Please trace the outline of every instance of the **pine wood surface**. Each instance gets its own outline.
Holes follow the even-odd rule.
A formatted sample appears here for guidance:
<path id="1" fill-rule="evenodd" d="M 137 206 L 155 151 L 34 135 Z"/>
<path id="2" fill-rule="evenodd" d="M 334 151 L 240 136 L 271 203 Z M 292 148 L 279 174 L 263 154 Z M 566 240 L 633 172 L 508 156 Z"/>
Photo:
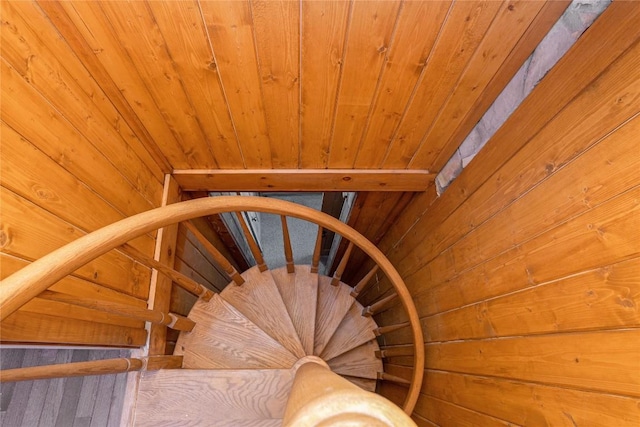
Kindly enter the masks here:
<path id="1" fill-rule="evenodd" d="M 291 274 L 287 272 L 285 268 L 280 268 L 270 271 L 277 286 L 288 313 L 291 319 L 301 343 L 307 355 L 313 354 L 314 347 L 315 327 L 319 277 L 317 273 L 310 273 L 310 266 L 304 265 L 295 265 L 295 273 Z"/>
<path id="2" fill-rule="evenodd" d="M 226 301 L 232 305 L 248 319 L 299 358 L 303 357 L 305 353 L 293 323 L 284 304 L 272 275 L 268 272 L 261 273 L 256 266 L 241 274 L 246 281 L 243 285 L 239 286 L 234 283 L 230 284 L 220 295 Z"/>
<path id="3" fill-rule="evenodd" d="M 208 425 L 222 423 L 244 422 L 250 420 L 275 419 L 282 418 L 294 375 L 289 369 L 202 370 L 188 369 L 186 370 L 168 370 L 142 373 L 136 412 L 135 426 L 179 425 Z"/>
<path id="4" fill-rule="evenodd" d="M 314 354 L 321 354 L 342 320 L 350 308 L 354 301 L 350 294 L 351 288 L 343 283 L 341 283 L 337 286 L 331 286 L 331 278 L 324 276 L 319 276 L 318 287 L 318 299 L 316 315 L 316 323 L 314 343 Z"/>
<path id="5" fill-rule="evenodd" d="M 320 354 L 324 360 L 329 360 L 340 355 L 367 342 L 375 339 L 375 335 L 372 331 L 378 327 L 374 320 L 369 317 L 362 316 L 363 307 L 355 300 Z"/>
<path id="6" fill-rule="evenodd" d="M 181 334 L 178 340 L 174 354 L 184 356 L 183 367 L 189 369 L 289 369 L 298 359 L 286 349 L 218 295 L 214 295 L 210 302 L 198 301 L 188 316 L 197 323 L 192 333 Z"/>
<path id="7" fill-rule="evenodd" d="M 377 379 L 378 372 L 382 372 L 383 368 L 382 360 L 376 357 L 375 353 L 379 348 L 376 340 L 371 340 L 366 343 L 339 355 L 331 359 L 327 360 L 327 362 L 332 371 L 341 375 L 347 375 L 351 377 L 356 377 L 372 379 Z"/>
<path id="8" fill-rule="evenodd" d="M 541 424 L 568 426 L 587 424 L 603 426 L 612 425 L 633 426 L 640 422 L 640 413 L 637 409 L 638 398 L 634 398 L 569 389 L 534 383 L 432 370 L 426 370 L 423 392 L 420 396 L 419 401 L 427 396 L 450 401 L 462 407 L 489 415 L 518 425 Z M 385 364 L 385 370 L 406 377 L 410 372 L 410 368 L 395 365 Z"/>

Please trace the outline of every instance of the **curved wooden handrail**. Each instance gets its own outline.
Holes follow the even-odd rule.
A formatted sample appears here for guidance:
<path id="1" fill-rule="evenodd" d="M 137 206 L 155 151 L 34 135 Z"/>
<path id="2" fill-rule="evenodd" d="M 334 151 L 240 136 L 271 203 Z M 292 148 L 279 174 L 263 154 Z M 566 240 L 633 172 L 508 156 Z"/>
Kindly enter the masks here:
<path id="1" fill-rule="evenodd" d="M 424 341 L 418 315 L 410 294 L 401 277 L 391 263 L 375 245 L 351 227 L 328 215 L 311 208 L 280 200 L 243 196 L 220 196 L 186 201 L 154 209 L 129 217 L 88 234 L 46 255 L 1 281 L 0 304 L 0 319 L 4 319 L 42 292 L 58 281 L 99 256 L 141 235 L 166 226 L 198 217 L 227 212 L 250 211 L 289 216 L 313 222 L 341 235 L 357 246 L 378 264 L 393 286 L 407 314 L 411 325 L 414 344 L 414 362 L 412 380 L 403 408 L 406 413 L 410 414 L 415 406 L 422 383 L 424 360 Z"/>

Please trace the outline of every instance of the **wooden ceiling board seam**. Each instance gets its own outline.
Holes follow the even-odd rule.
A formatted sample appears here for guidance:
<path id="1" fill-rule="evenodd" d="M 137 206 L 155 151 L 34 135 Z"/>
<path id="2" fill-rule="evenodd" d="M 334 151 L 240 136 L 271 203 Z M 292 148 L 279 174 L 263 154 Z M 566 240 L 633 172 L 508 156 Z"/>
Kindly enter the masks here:
<path id="1" fill-rule="evenodd" d="M 503 5 L 485 34 L 482 41 L 471 58 L 443 107 L 439 112 L 430 129 L 426 133 L 408 167 L 421 167 L 425 165 L 433 169 L 435 160 L 442 153 L 448 159 L 458 147 L 449 146 L 445 145 L 452 130 L 456 128 L 470 109 L 477 103 L 478 99 L 491 80 L 501 69 L 502 65 L 517 46 L 520 39 L 527 30 L 545 4 L 541 2 L 517 2 L 512 0 Z M 507 37 L 519 34 L 520 37 Z M 511 48 L 504 49 L 505 44 Z"/>
<path id="2" fill-rule="evenodd" d="M 394 138 L 393 147 L 385 161 L 384 168 L 406 168 L 414 154 L 421 139 L 432 124 L 435 116 L 451 92 L 452 88 L 480 43 L 502 3 L 479 1 L 466 1 L 464 2 L 455 2 L 443 29 L 442 36 L 435 47 L 431 60 L 427 63 L 424 77 L 402 121 Z"/>
<path id="3" fill-rule="evenodd" d="M 149 202 L 150 206 L 156 206 L 161 196 L 161 185 L 156 176 L 137 155 L 127 142 L 111 125 L 100 109 L 87 97 L 75 78 L 57 62 L 55 57 L 33 30 L 13 8 L 14 4 L 3 4 L 3 21 L 11 25 L 12 31 L 2 31 L 2 55 L 15 71 L 20 75 L 55 109 L 65 118 L 74 129 L 95 147 L 121 174 L 139 194 Z M 19 6 L 29 5 L 24 3 L 15 3 Z M 97 114 L 87 113 L 98 109 Z"/>
<path id="4" fill-rule="evenodd" d="M 300 78 L 299 59 L 300 48 L 298 44 L 300 24 L 299 20 L 300 16 L 299 3 L 291 1 L 274 1 L 250 0 L 255 43 L 259 68 L 263 102 L 265 109 L 266 122 L 271 145 L 271 160 L 273 168 L 297 168 L 299 153 L 299 118 Z"/>
<path id="5" fill-rule="evenodd" d="M 200 2 L 202 13 L 215 54 L 217 67 L 235 125 L 247 168 L 258 168 L 271 167 L 271 151 L 264 110 L 253 28 L 249 3 L 245 0 L 240 2 Z"/>
<path id="6" fill-rule="evenodd" d="M 459 147 L 480 119 L 507 85 L 511 79 L 549 31 L 571 2 L 571 0 L 564 0 L 560 1 L 547 1 L 527 30 L 523 34 L 518 43 L 504 62 L 501 68 L 493 77 L 474 105 L 467 113 L 456 129 L 452 131 L 446 145 Z M 440 170 L 449 159 L 443 151 L 431 166 L 436 170 Z"/>
<path id="7" fill-rule="evenodd" d="M 301 0 L 301 65 L 300 72 L 301 83 L 300 100 L 300 168 L 325 168 L 328 163 L 329 149 L 333 128 L 332 126 L 343 61 L 345 41 L 351 4 L 350 2 L 322 2 Z"/>
<path id="8" fill-rule="evenodd" d="M 113 30 L 110 25 L 105 25 L 98 17 L 94 15 L 95 11 L 87 8 L 90 3 L 52 2 L 41 1 L 40 5 L 46 12 L 59 6 L 63 12 L 55 16 L 70 20 L 65 36 L 68 40 L 68 35 L 79 41 L 74 50 L 84 58 L 93 63 L 92 74 L 98 73 L 112 81 L 115 87 L 114 91 L 119 92 L 151 135 L 155 143 L 169 162 L 171 168 L 181 165 L 190 167 L 174 133 L 168 125 L 157 105 L 146 88 L 142 77 L 132 63 L 128 55 L 120 45 L 114 42 Z M 98 20 L 99 27 L 90 28 L 87 19 L 92 16 Z M 56 27 L 60 26 L 61 22 L 56 22 Z M 87 54 L 86 49 L 94 54 Z M 162 148 L 157 142 L 162 141 Z M 102 87 L 103 83 L 101 79 L 99 83 Z"/>
<path id="9" fill-rule="evenodd" d="M 336 117 L 334 125 L 334 133 L 330 147 L 329 168 L 351 168 L 357 154 L 357 141 L 362 132 L 380 75 L 385 63 L 392 33 L 400 7 L 400 2 L 379 2 L 371 3 L 355 0 L 351 25 L 349 29 L 349 41 L 346 46 L 341 89 L 337 100 Z"/>
<path id="10" fill-rule="evenodd" d="M 353 17 L 356 0 L 350 0 L 347 18 L 347 23 L 345 28 L 344 39 L 342 47 L 342 56 L 340 62 L 340 70 L 333 108 L 333 116 L 331 120 L 331 129 L 327 147 L 325 162 L 323 166 L 326 168 L 330 168 L 330 162 L 332 154 L 333 142 L 335 137 L 336 123 L 338 119 L 338 113 L 339 101 L 343 87 L 343 83 L 346 59 L 347 55 L 351 29 L 353 22 Z"/>
<path id="11" fill-rule="evenodd" d="M 429 56 L 432 51 L 443 23 L 451 7 L 452 1 L 440 1 L 418 2 L 410 1 L 404 3 L 399 19 L 398 34 L 394 34 L 394 40 L 390 49 L 380 89 L 375 97 L 375 104 L 369 114 L 367 125 L 362 135 L 354 167 L 359 168 L 380 168 L 383 161 L 390 148 L 394 133 L 407 108 L 422 77 Z"/>
<path id="12" fill-rule="evenodd" d="M 192 104 L 184 91 L 181 80 L 175 68 L 163 36 L 146 2 L 133 2 L 113 4 L 108 2 L 95 3 L 105 16 L 105 24 L 110 26 L 139 75 L 143 76 L 143 83 L 153 100 L 179 141 L 181 148 L 193 168 L 204 163 L 216 167 L 215 158 L 207 141 Z"/>
<path id="13" fill-rule="evenodd" d="M 401 0 L 399 5 L 398 10 L 389 41 L 388 46 L 386 46 L 384 53 L 384 59 L 382 63 L 376 84 L 362 130 L 359 138 L 357 138 L 358 143 L 351 167 L 356 168 L 356 162 L 362 149 L 365 137 L 370 126 L 372 116 L 377 107 L 383 80 L 388 73 L 387 73 L 390 56 L 395 49 L 396 43 L 396 37 L 406 3 L 405 0 Z M 375 162 L 366 163 L 361 168 L 375 168 Z"/>
<path id="14" fill-rule="evenodd" d="M 178 74 L 185 93 L 197 114 L 195 119 L 199 122 L 216 163 L 220 168 L 242 168 L 243 161 L 237 137 L 226 100 L 216 68 L 215 60 L 212 61 L 212 52 L 198 3 L 194 1 L 184 2 L 152 2 L 147 3 L 168 49 L 168 54 Z"/>
<path id="15" fill-rule="evenodd" d="M 51 23 L 65 43 L 82 64 L 95 83 L 105 95 L 114 108 L 130 128 L 133 134 L 141 143 L 148 154 L 158 166 L 163 174 L 168 173 L 171 169 L 169 162 L 162 152 L 145 126 L 118 88 L 85 40 L 75 28 L 70 18 L 57 2 L 44 2 L 38 1 L 37 6 Z M 46 4 L 44 8 L 41 3 Z"/>

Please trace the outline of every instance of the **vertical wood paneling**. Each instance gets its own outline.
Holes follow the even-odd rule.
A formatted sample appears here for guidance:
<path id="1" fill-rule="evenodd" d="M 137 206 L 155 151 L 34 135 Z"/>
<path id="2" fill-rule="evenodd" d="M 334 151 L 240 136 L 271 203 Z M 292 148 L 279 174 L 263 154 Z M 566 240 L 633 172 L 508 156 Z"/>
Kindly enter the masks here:
<path id="1" fill-rule="evenodd" d="M 444 146 L 451 131 L 457 127 L 464 117 L 468 109 L 475 104 L 478 98 L 502 64 L 519 41 L 519 37 L 513 37 L 524 33 L 544 5 L 544 2 L 517 1 L 512 0 L 503 4 L 466 67 L 463 73 L 458 80 L 452 92 L 435 117 L 432 125 L 422 139 L 419 147 L 408 166 L 414 168 L 422 168 L 435 171 L 441 168 L 458 147 L 454 146 Z M 446 159 L 438 164 L 434 166 L 435 159 L 441 157 Z"/>
<path id="2" fill-rule="evenodd" d="M 241 144 L 246 167 L 251 168 L 270 168 L 272 164 L 270 143 L 266 120 L 261 81 L 259 72 L 251 11 L 248 1 L 240 1 L 200 2 L 201 7 L 215 55 L 216 66 L 220 75 L 239 140 Z"/>
<path id="3" fill-rule="evenodd" d="M 217 165 L 222 168 L 237 169 L 242 168 L 244 163 L 222 86 L 198 3 L 194 1 L 184 2 L 159 2 L 151 1 L 148 5 L 167 45 L 171 59 L 185 92 L 197 115 L 196 117 L 210 146 Z"/>
<path id="4" fill-rule="evenodd" d="M 400 7 L 398 2 L 377 2 L 355 1 L 350 18 L 341 81 L 336 106 L 330 150 L 329 168 L 352 168 L 357 155 L 359 144 L 379 81 L 380 74 L 387 59 L 387 52 L 390 47 Z"/>
<path id="5" fill-rule="evenodd" d="M 285 0 L 275 1 L 253 0 L 251 4 L 258 58 L 268 132 L 271 143 L 272 168 L 297 168 L 299 155 L 300 89 L 300 2 Z"/>
<path id="6" fill-rule="evenodd" d="M 163 37 L 147 5 L 141 2 L 113 3 L 92 3 L 93 12 L 96 16 L 100 15 L 101 24 L 110 26 L 119 43 L 133 63 L 144 82 L 145 86 L 180 142 L 181 150 L 185 153 L 191 164 L 217 166 L 209 143 L 197 118 L 197 114 L 190 99 L 185 92 L 181 78 L 175 69 Z"/>
<path id="7" fill-rule="evenodd" d="M 396 131 L 390 150 L 382 166 L 390 168 L 403 168 L 408 166 L 424 135 L 431 125 L 473 55 L 498 11 L 504 5 L 500 2 L 466 1 L 455 2 L 448 16 L 433 52 L 426 66 L 422 80 Z"/>
<path id="8" fill-rule="evenodd" d="M 335 112 L 335 103 L 342 67 L 347 20 L 350 8 L 350 2 L 308 1 L 301 1 L 302 12 L 301 69 L 301 143 L 300 168 L 323 168 L 328 165 L 333 119 Z"/>
<path id="9" fill-rule="evenodd" d="M 355 164 L 356 168 L 376 168 L 380 166 L 387 152 L 387 148 L 399 123 L 424 70 L 443 22 L 446 17 L 452 2 L 448 1 L 436 1 L 416 2 L 404 2 L 401 9 L 396 33 L 393 40 L 375 101 L 375 105 L 367 120 L 367 127 L 362 137 Z"/>

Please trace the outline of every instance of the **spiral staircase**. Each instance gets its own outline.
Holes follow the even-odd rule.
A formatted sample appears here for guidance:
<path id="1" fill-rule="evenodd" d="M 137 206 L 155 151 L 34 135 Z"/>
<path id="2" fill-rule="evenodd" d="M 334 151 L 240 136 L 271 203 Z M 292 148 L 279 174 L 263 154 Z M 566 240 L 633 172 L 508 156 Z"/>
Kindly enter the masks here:
<path id="1" fill-rule="evenodd" d="M 221 197 L 177 203 L 131 217 L 92 233 L 44 257 L 4 280 L 0 306 L 4 318 L 35 296 L 62 301 L 170 327 L 180 331 L 173 355 L 149 355 L 145 357 L 4 370 L 0 376 L 3 381 L 134 371 L 141 371 L 132 417 L 135 426 L 190 425 L 240 426 L 321 425 L 415 425 L 409 418 L 421 386 L 424 360 L 421 332 L 414 306 L 401 278 L 390 263 L 374 245 L 349 227 L 325 214 L 287 202 L 248 197 Z M 199 298 L 187 317 L 155 310 L 128 307 L 109 302 L 75 298 L 48 290 L 51 285 L 102 254 L 116 249 L 164 275 Z M 189 219 L 215 213 L 257 211 L 282 215 L 286 267 L 269 270 L 248 230 L 243 230 L 258 264 L 240 274 L 198 231 Z M 125 243 L 144 233 L 182 221 L 211 253 L 230 278 L 230 284 L 219 294 L 215 294 L 177 272 L 138 252 Z M 401 328 L 411 328 L 414 339 L 414 371 L 411 381 L 384 373 L 377 336 Z M 311 221 L 319 225 L 312 265 L 293 265 L 286 215 Z M 318 273 L 320 238 L 323 228 L 337 232 L 350 242 L 333 278 Z M 356 246 L 372 258 L 374 266 L 353 288 L 341 280 L 350 255 Z M 364 307 L 355 299 L 378 274 L 385 275 L 397 292 L 369 307 Z M 394 298 L 399 298 L 407 313 L 408 322 L 379 328 L 371 316 Z M 408 386 L 407 398 L 402 409 L 374 393 L 379 380 L 400 382 Z"/>

